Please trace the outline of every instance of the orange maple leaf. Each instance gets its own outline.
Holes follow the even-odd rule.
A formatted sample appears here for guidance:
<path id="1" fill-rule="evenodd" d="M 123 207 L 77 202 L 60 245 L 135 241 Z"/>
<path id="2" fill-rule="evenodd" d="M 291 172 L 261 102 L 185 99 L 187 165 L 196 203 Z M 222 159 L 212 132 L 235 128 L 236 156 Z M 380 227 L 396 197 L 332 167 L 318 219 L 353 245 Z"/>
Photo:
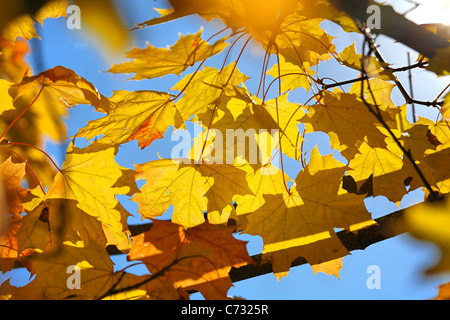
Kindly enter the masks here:
<path id="1" fill-rule="evenodd" d="M 174 283 L 175 287 L 187 290 L 198 290 L 207 299 L 224 299 L 232 283 L 228 275 L 232 267 L 237 268 L 241 266 L 254 263 L 247 253 L 246 246 L 247 242 L 238 240 L 233 237 L 233 227 L 218 225 L 213 225 L 206 222 L 198 226 L 186 229 L 182 226 L 171 222 L 159 220 L 153 220 L 153 226 L 151 230 L 133 238 L 135 243 L 129 252 L 127 260 L 142 260 L 152 274 L 162 272 L 162 278 Z"/>

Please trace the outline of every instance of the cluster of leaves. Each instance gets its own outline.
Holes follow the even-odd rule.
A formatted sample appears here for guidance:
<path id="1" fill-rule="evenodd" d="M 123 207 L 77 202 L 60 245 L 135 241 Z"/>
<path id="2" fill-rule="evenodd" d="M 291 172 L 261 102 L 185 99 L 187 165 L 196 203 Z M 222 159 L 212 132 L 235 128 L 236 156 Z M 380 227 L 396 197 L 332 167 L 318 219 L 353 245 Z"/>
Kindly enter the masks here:
<path id="1" fill-rule="evenodd" d="M 173 9 L 157 9 L 161 16 L 138 25 L 142 28 L 196 14 L 208 21 L 215 19 L 223 22 L 224 28 L 206 40 L 202 38 L 203 30 L 185 35 L 169 48 L 135 48 L 125 54 L 130 61 L 112 66 L 108 72 L 134 74 L 133 80 L 150 79 L 171 75 L 183 76 L 169 92 L 117 90 L 109 99 L 97 91 L 94 85 L 67 68 L 55 67 L 33 76 L 24 60 L 27 44 L 16 38 L 38 36 L 29 27 L 30 15 L 14 20 L 3 32 L 0 61 L 0 110 L 1 114 L 0 173 L 5 196 L 0 223 L 0 267 L 3 272 L 10 270 L 18 259 L 36 277 L 27 286 L 17 288 L 4 281 L 0 292 L 5 298 L 59 299 L 68 298 L 89 299 L 116 298 L 185 299 L 194 289 L 209 299 L 224 299 L 232 283 L 228 275 L 231 269 L 255 263 L 248 255 L 245 242 L 233 238 L 236 232 L 260 236 L 264 242 L 262 263 L 271 263 L 277 277 L 285 276 L 295 258 L 304 257 L 315 271 L 338 275 L 348 251 L 336 235 L 336 228 L 354 232 L 374 223 L 364 203 L 365 197 L 382 195 L 398 204 L 409 191 L 424 187 L 436 198 L 450 191 L 448 98 L 441 104 L 438 97 L 430 104 L 440 109 L 442 117 L 437 122 L 422 118 L 412 125 L 406 118 L 406 105 L 396 106 L 390 99 L 392 91 L 399 83 L 394 69 L 375 55 L 357 53 L 354 44 L 338 53 L 331 37 L 320 26 L 325 19 L 338 23 L 345 32 L 362 32 L 354 20 L 324 0 L 306 4 L 301 1 L 245 1 L 215 0 L 172 1 Z M 163 138 L 168 129 L 185 130 L 186 121 L 196 123 L 205 130 L 192 143 L 201 147 L 188 152 L 188 159 L 162 159 L 135 165 L 134 169 L 121 167 L 115 160 L 120 145 L 136 140 L 141 149 L 150 147 L 155 140 Z M 44 135 L 58 142 L 66 140 L 63 118 L 68 109 L 83 104 L 91 105 L 103 116 L 78 130 L 67 150 L 64 162 L 60 169 L 43 149 Z M 348 90 L 327 87 L 313 69 L 330 58 L 362 75 Z M 244 84 L 250 78 L 238 69 L 239 60 L 251 41 L 263 48 L 265 53 L 258 91 L 251 93 Z M 131 216 L 116 198 L 122 195 L 130 196 L 139 206 L 139 216 L 152 222 L 151 230 L 132 236 L 126 219 Z M 149 271 L 149 275 L 137 276 L 122 270 L 116 272 L 106 248 L 112 246 L 127 254 L 128 260 L 143 262 Z M 341 154 L 346 164 L 313 148 L 306 157 L 303 148 L 304 140 L 317 131 L 328 134 L 332 148 Z M 214 143 L 214 133 L 226 135 L 227 129 L 255 130 L 245 148 Z M 44 18 L 65 16 L 68 2 L 56 0 L 48 2 L 36 17 L 41 24 Z M 66 285 L 68 265 L 77 265 L 81 270 L 81 290 L 71 290 Z M 287 176 L 282 162 L 287 156 L 303 167 L 295 179 Z M 313 95 L 303 104 L 290 102 L 290 93 L 300 87 Z M 226 56 L 222 69 L 205 65 L 210 58 L 219 55 Z M 237 59 L 227 64 L 231 49 L 245 39 Z M 158 220 L 171 206 L 173 210 L 171 221 Z M 275 145 L 267 151 L 268 132 L 274 132 Z M 272 165 L 274 151 L 281 155 L 281 168 Z M 82 149 L 74 143 L 81 137 L 91 142 Z M 255 164 L 249 145 L 257 145 L 258 160 Z M 267 99 L 270 87 L 278 89 L 273 99 Z M 367 33 L 361 36 L 372 52 Z M 271 67 L 269 61 L 272 56 L 277 60 Z M 140 189 L 137 180 L 146 180 Z M 443 262 L 443 268 L 448 270 L 449 262 Z M 231 162 L 225 156 L 234 154 Z M 436 68 L 443 74 L 449 70 Z"/>

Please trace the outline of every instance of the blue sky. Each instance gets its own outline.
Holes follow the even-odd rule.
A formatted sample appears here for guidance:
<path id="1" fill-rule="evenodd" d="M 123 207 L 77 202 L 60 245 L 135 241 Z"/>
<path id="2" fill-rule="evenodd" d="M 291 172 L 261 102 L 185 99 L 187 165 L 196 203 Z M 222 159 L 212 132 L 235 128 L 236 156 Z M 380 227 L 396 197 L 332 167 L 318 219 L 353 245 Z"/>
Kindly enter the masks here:
<path id="1" fill-rule="evenodd" d="M 271 274 L 235 283 L 234 287 L 230 289 L 229 295 L 242 297 L 248 299 L 428 299 L 437 295 L 437 286 L 445 281 L 450 281 L 450 277 L 424 277 L 422 272 L 438 258 L 439 252 L 433 245 L 417 241 L 405 234 L 371 246 L 363 251 L 359 250 L 344 258 L 340 278 L 319 273 L 315 276 L 309 265 L 292 268 L 287 276 L 279 281 Z M 178 79 L 173 76 L 161 79 L 137 81 L 126 81 L 131 76 L 106 73 L 112 64 L 125 61 L 124 54 L 111 57 L 100 52 L 92 39 L 88 39 L 84 30 L 68 30 L 63 19 L 47 19 L 44 24 L 44 28 L 38 30 L 42 40 L 33 40 L 33 44 L 38 44 L 42 51 L 42 59 L 44 70 L 59 65 L 72 69 L 78 74 L 94 84 L 103 95 L 109 97 L 114 90 L 154 90 L 167 91 Z M 198 18 L 188 18 L 165 25 L 134 31 L 135 42 L 127 50 L 133 47 L 144 48 L 146 40 L 156 47 L 173 44 L 178 38 L 178 33 L 184 34 L 197 32 L 204 21 Z M 157 159 L 157 151 L 163 157 L 168 157 L 175 142 L 170 141 L 170 128 L 164 139 L 155 141 L 150 147 L 141 151 L 134 141 L 120 147 L 117 159 L 121 165 L 132 168 L 133 163 L 141 163 Z M 431 100 L 442 90 L 444 81 L 427 72 L 414 71 L 416 99 Z M 128 25 L 145 21 L 156 14 L 151 8 L 159 5 L 160 1 L 133 0 L 121 8 Z M 406 65 L 406 47 L 380 35 L 378 41 L 380 48 L 386 59 L 396 67 Z M 88 106 L 80 106 L 70 110 L 70 115 L 67 121 L 70 136 L 89 121 L 101 116 Z M 238 65 L 239 70 L 249 75 L 256 76 L 246 84 L 251 91 L 262 65 L 261 52 L 253 48 Z M 383 197 L 365 199 L 367 207 L 375 218 L 397 210 L 397 206 Z M 381 273 L 381 288 L 370 290 L 366 284 L 368 277 L 367 268 L 372 265 L 379 266 Z M 317 144 L 322 155 L 332 153 L 325 135 L 316 134 L 305 147 L 310 150 Z M 249 254 L 261 253 L 262 243 L 259 237 L 243 236 L 242 239 L 249 240 Z M 404 197 L 401 207 L 406 207 L 422 200 L 423 196 L 422 191 L 416 191 Z M 343 37 L 335 40 L 339 52 L 346 46 L 356 40 L 347 34 Z M 61 164 L 64 147 L 50 145 L 49 149 L 56 160 Z M 294 162 L 287 161 L 286 172 L 294 179 L 300 168 Z M 298 90 L 288 97 L 299 102 L 305 101 L 308 97 L 304 91 Z M 325 64 L 319 68 L 319 73 L 333 75 L 336 70 L 332 65 Z M 122 203 L 131 213 L 136 215 L 137 205 L 124 198 Z M 336 80 L 344 80 L 354 77 L 354 73 L 344 73 L 340 71 L 336 75 Z M 328 23 L 325 27 L 331 35 L 341 34 L 336 26 Z M 117 268 L 121 269 L 126 261 L 124 256 L 115 256 L 114 260 L 117 264 Z M 27 278 L 26 272 L 16 270 L 17 284 Z M 405 103 L 397 92 L 393 92 L 393 101 L 399 105 Z M 203 39 L 208 38 L 217 28 L 205 27 Z M 434 116 L 428 109 L 418 107 L 418 115 Z M 403 10 L 406 6 L 405 1 L 393 1 Z M 400 79 L 407 85 L 406 74 L 400 74 Z M 129 220 L 129 223 L 138 223 L 140 218 Z M 143 272 L 138 267 L 134 272 Z M 202 298 L 197 294 L 191 298 Z M 0 275 L 0 281 L 7 275 Z M 412 53 L 413 60 L 418 56 Z M 357 46 L 362 43 L 358 39 Z M 120 4 L 125 1 L 116 1 Z"/>

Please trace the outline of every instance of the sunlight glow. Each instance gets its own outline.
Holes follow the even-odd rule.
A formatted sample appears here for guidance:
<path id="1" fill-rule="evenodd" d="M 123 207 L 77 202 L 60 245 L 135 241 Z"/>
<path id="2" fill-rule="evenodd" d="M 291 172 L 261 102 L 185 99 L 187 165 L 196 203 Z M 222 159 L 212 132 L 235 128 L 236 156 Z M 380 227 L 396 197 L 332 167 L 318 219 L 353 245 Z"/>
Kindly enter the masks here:
<path id="1" fill-rule="evenodd" d="M 417 1 L 414 2 L 420 3 L 419 7 L 412 11 L 407 15 L 409 19 L 413 20 L 417 23 L 440 23 L 450 25 L 450 0 L 423 0 Z"/>

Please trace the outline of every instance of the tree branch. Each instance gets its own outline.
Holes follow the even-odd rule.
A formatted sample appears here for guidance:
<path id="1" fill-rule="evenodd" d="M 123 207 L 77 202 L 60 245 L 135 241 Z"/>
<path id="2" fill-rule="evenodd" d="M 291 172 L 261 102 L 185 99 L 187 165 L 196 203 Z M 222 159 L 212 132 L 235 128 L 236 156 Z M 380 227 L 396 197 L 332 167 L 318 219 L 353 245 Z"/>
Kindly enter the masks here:
<path id="1" fill-rule="evenodd" d="M 433 190 L 430 184 L 412 156 L 410 149 L 406 150 L 394 133 L 384 120 L 381 114 L 369 81 L 366 82 L 375 107 L 375 111 L 373 110 L 371 105 L 364 99 L 364 87 L 362 84 L 360 97 L 361 99 L 367 107 L 370 113 L 372 113 L 388 132 L 391 137 L 402 152 L 407 158 L 417 173 L 427 189 L 430 193 L 429 198 L 431 200 L 435 200 L 439 198 L 439 193 Z M 362 59 L 361 60 L 362 76 L 368 76 L 364 66 L 364 59 L 370 56 L 372 52 L 373 52 L 381 62 L 385 62 L 377 48 L 369 30 L 364 28 L 360 24 L 361 31 L 365 37 Z M 396 76 L 394 75 L 395 82 L 406 99 L 412 100 Z M 367 56 L 364 54 L 366 42 L 368 44 L 369 52 Z M 412 101 L 425 104 L 425 102 Z"/>
<path id="2" fill-rule="evenodd" d="M 336 233 L 337 236 L 348 251 L 363 250 L 369 246 L 388 239 L 393 238 L 406 232 L 406 231 L 399 220 L 405 215 L 406 210 L 419 206 L 416 205 L 409 208 L 396 211 L 379 218 L 375 219 L 376 224 L 370 226 L 359 230 L 355 233 L 344 230 Z M 263 254 L 258 254 L 250 257 L 257 263 L 254 265 L 246 265 L 239 268 L 232 268 L 229 275 L 233 283 L 271 273 L 273 273 L 272 264 L 268 263 L 261 263 L 265 260 Z M 137 225 L 129 225 L 129 230 L 133 236 L 140 234 L 147 231 L 151 230 L 153 223 L 144 223 Z M 303 265 L 308 263 L 302 256 L 292 261 L 291 268 Z M 125 254 L 113 246 L 107 246 L 107 251 L 110 255 Z M 16 261 L 14 268 L 24 267 L 20 261 Z M 435 201 L 444 201 L 443 197 Z"/>
<path id="3" fill-rule="evenodd" d="M 323 90 L 326 90 L 335 87 L 349 84 L 353 83 L 367 80 L 370 78 L 367 74 L 358 78 L 348 80 L 331 84 L 323 84 Z M 407 71 L 416 68 L 421 68 L 425 67 L 429 64 L 428 63 L 423 61 L 421 61 L 415 64 L 403 67 L 392 69 L 390 70 L 393 72 L 398 72 Z M 388 67 L 384 69 L 386 70 L 391 69 Z"/>
<path id="4" fill-rule="evenodd" d="M 360 230 L 356 233 L 350 232 L 346 230 L 342 230 L 336 234 L 348 251 L 362 250 L 371 245 L 404 233 L 405 231 L 397 221 L 404 215 L 405 210 L 403 209 L 374 220 L 376 224 Z M 273 273 L 272 263 L 262 263 L 264 256 L 263 254 L 257 254 L 250 257 L 257 263 L 254 265 L 246 265 L 239 268 L 232 268 L 229 274 L 232 282 L 240 281 L 266 274 Z M 148 231 L 152 228 L 152 222 L 138 225 L 130 225 L 129 229 L 133 236 Z M 299 257 L 292 262 L 291 268 L 309 263 L 303 257 Z M 109 255 L 124 254 L 114 246 L 108 246 L 107 248 Z"/>
<path id="5" fill-rule="evenodd" d="M 383 34 L 400 42 L 429 58 L 431 58 L 436 54 L 437 50 L 442 49 L 450 45 L 446 40 L 419 25 L 412 22 L 403 15 L 399 14 L 390 6 L 381 4 L 372 0 L 327 0 L 339 10 L 343 11 L 352 17 L 358 23 L 367 21 L 367 7 L 374 4 L 380 8 L 381 18 L 381 29 L 377 30 L 373 30 L 373 32 Z"/>

